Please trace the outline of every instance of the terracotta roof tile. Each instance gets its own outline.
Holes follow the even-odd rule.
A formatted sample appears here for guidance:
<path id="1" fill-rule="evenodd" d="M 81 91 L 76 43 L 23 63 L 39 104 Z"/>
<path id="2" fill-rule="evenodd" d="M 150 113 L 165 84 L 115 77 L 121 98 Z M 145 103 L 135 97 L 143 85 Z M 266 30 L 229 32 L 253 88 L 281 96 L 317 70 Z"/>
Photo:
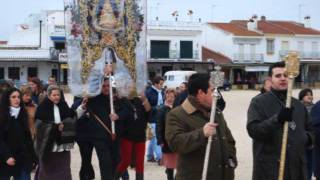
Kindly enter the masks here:
<path id="1" fill-rule="evenodd" d="M 227 23 L 209 23 L 209 25 L 214 26 L 223 30 L 231 33 L 237 36 L 262 36 L 262 34 L 252 31 L 250 31 L 245 28 L 241 26 L 235 25 L 237 24 Z"/>
<path id="2" fill-rule="evenodd" d="M 287 34 L 292 35 L 296 34 L 311 35 L 320 35 L 320 31 L 310 28 L 305 28 L 303 24 L 292 21 L 268 21 L 270 20 L 263 21 L 259 20 L 261 21 L 258 21 L 258 30 L 264 33 L 269 34 Z M 233 20 L 229 23 L 234 24 L 244 27 L 242 28 L 246 28 L 248 20 Z"/>
<path id="3" fill-rule="evenodd" d="M 271 23 L 267 21 L 258 21 L 258 30 L 259 30 L 266 34 L 284 34 L 291 35 L 295 34 L 293 32 L 278 25 Z"/>
<path id="4" fill-rule="evenodd" d="M 281 27 L 281 26 L 274 24 L 271 23 L 267 21 L 258 21 L 258 31 L 261 31 L 262 33 L 269 34 L 288 34 L 292 35 L 294 33 L 286 29 Z M 229 23 L 234 24 L 244 27 L 242 28 L 247 28 L 247 20 L 234 20 Z"/>
<path id="5" fill-rule="evenodd" d="M 278 25 L 284 28 L 289 30 L 295 34 L 310 35 L 320 35 L 320 31 L 310 28 L 306 28 L 303 24 L 295 22 L 289 21 L 269 21 L 270 23 Z"/>
<path id="6" fill-rule="evenodd" d="M 204 62 L 207 62 L 208 59 L 213 59 L 216 65 L 217 64 L 231 64 L 231 62 L 232 62 L 230 58 L 218 52 L 217 52 L 205 47 L 202 47 L 202 58 Z"/>

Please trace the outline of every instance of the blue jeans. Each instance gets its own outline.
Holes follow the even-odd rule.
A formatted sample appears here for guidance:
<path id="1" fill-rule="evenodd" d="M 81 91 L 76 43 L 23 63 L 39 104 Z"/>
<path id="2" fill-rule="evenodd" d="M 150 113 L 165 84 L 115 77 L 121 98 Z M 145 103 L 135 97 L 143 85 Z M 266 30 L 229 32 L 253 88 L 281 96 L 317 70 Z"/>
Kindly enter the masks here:
<path id="1" fill-rule="evenodd" d="M 158 144 L 157 146 L 156 131 L 156 123 L 151 123 L 151 126 L 152 134 L 154 134 L 154 137 L 150 139 L 149 144 L 147 150 L 147 159 L 149 160 L 153 158 L 154 156 L 156 161 L 157 159 L 157 161 L 161 159 L 162 157 L 162 153 L 161 148 Z"/>
<path id="2" fill-rule="evenodd" d="M 24 170 L 22 170 L 19 175 L 15 176 L 13 176 L 14 178 L 14 180 L 31 180 L 30 173 L 28 173 Z M 11 176 L 7 177 L 0 177 L 0 180 L 10 180 Z"/>

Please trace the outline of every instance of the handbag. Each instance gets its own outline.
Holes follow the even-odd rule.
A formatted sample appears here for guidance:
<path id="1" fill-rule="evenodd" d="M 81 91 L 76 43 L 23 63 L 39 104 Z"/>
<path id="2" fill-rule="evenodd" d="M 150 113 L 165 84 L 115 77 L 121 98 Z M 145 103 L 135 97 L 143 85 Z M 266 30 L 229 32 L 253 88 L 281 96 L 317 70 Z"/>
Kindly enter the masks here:
<path id="1" fill-rule="evenodd" d="M 63 129 L 57 141 L 58 144 L 62 144 L 73 143 L 75 141 L 76 133 L 76 118 L 74 117 L 70 117 L 66 118 L 62 121 L 64 126 L 63 125 Z"/>

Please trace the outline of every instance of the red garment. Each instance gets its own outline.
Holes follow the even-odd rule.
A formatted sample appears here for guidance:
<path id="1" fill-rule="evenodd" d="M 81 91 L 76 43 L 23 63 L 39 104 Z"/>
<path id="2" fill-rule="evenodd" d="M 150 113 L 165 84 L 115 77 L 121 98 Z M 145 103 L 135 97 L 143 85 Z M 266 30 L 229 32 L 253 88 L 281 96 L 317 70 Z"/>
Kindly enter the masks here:
<path id="1" fill-rule="evenodd" d="M 121 148 L 120 152 L 121 157 L 121 161 L 118 166 L 117 169 L 118 172 L 122 173 L 127 169 L 131 162 L 131 157 L 133 151 L 135 153 L 136 163 L 135 162 L 136 167 L 136 169 L 135 167 L 137 173 L 143 173 L 144 171 L 144 166 L 145 146 L 145 142 L 135 142 L 122 138 L 121 141 Z"/>
<path id="2" fill-rule="evenodd" d="M 166 168 L 175 169 L 176 169 L 177 158 L 177 154 L 175 153 L 163 153 L 163 164 Z"/>

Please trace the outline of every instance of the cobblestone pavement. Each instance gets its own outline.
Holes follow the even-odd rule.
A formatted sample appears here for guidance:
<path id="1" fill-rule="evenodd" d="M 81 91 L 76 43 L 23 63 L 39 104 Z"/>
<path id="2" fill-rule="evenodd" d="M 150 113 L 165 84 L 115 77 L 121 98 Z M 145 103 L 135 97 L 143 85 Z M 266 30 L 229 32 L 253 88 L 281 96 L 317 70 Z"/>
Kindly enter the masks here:
<path id="1" fill-rule="evenodd" d="M 236 141 L 237 153 L 239 164 L 236 170 L 236 180 L 251 180 L 252 162 L 252 149 L 251 140 L 248 135 L 246 129 L 246 115 L 247 111 L 251 98 L 259 93 L 258 91 L 247 91 L 233 90 L 235 91 L 223 92 L 223 95 L 227 103 L 226 109 L 224 111 L 224 115 L 229 127 L 231 130 Z M 146 162 L 145 167 L 145 180 L 165 180 L 166 178 L 163 167 L 159 166 L 155 163 L 150 163 Z M 80 168 L 81 164 L 81 160 L 79 152 L 77 145 L 72 152 L 72 164 L 71 164 L 73 179 L 78 180 L 78 172 Z M 93 164 L 95 171 L 97 180 L 100 179 L 98 162 L 95 153 L 93 156 Z M 315 98 L 315 102 L 320 99 L 320 90 L 315 90 L 314 93 Z M 135 172 L 130 169 L 129 172 L 131 179 L 134 179 Z M 68 102 L 72 102 L 72 97 L 68 94 L 66 95 Z M 299 91 L 295 90 L 293 94 L 296 98 Z"/>

